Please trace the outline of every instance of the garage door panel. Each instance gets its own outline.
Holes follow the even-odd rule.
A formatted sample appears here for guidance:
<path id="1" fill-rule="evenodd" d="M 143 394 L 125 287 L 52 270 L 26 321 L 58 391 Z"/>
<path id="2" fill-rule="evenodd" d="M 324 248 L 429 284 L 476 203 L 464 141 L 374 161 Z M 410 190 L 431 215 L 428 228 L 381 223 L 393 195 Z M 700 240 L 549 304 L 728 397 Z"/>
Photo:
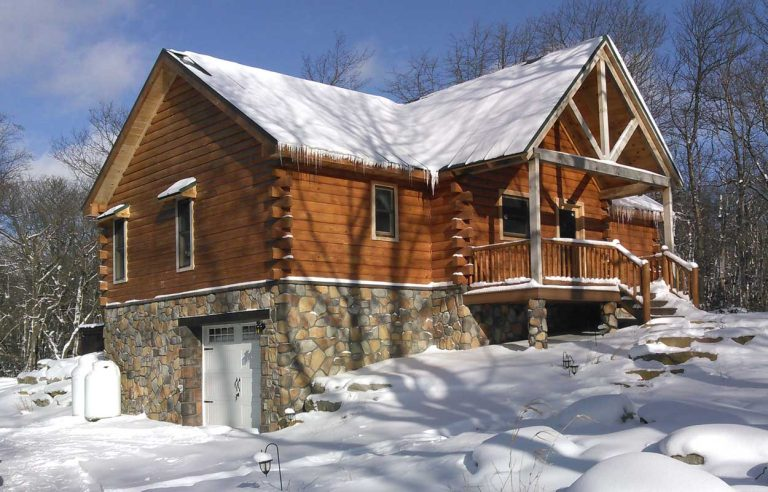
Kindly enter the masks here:
<path id="1" fill-rule="evenodd" d="M 243 428 L 258 427 L 260 422 L 260 385 L 261 375 L 260 344 L 258 338 L 246 330 L 245 338 L 242 326 L 234 325 L 231 330 L 220 327 L 206 327 L 204 359 L 205 424 L 210 425 L 226 425 Z"/>

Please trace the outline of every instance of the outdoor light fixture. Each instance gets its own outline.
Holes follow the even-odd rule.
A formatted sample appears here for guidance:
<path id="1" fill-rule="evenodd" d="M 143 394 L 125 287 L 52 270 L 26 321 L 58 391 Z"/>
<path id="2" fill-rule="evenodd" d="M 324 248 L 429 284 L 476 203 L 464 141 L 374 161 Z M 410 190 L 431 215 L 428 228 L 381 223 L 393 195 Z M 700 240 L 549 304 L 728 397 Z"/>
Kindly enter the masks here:
<path id="1" fill-rule="evenodd" d="M 566 352 L 563 353 L 562 365 L 563 369 L 564 369 L 572 375 L 574 375 L 578 372 L 579 365 L 575 364 L 573 357 Z"/>
<path id="2" fill-rule="evenodd" d="M 273 443 L 269 443 L 265 448 L 254 456 L 254 460 L 258 463 L 260 469 L 265 476 L 270 472 L 273 459 L 272 455 L 266 452 L 266 451 L 270 446 L 274 446 L 277 457 L 278 469 L 280 480 L 280 490 L 283 490 L 281 467 L 280 461 L 279 450 L 277 444 Z"/>
<path id="3" fill-rule="evenodd" d="M 289 407 L 285 409 L 284 413 L 286 420 L 289 425 L 293 423 L 294 423 L 296 416 L 295 411 L 294 409 Z"/>

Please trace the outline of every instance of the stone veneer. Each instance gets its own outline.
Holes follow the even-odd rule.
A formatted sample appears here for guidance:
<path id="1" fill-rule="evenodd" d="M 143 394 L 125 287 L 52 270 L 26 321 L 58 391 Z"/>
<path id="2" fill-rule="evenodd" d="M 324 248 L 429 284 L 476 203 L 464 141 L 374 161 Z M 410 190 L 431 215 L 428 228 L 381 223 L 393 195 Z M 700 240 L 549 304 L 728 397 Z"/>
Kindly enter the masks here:
<path id="1" fill-rule="evenodd" d="M 618 328 L 618 320 L 616 314 L 619 305 L 615 302 L 606 302 L 601 305 L 601 321 L 605 328 L 609 333 L 615 332 Z"/>
<path id="2" fill-rule="evenodd" d="M 257 309 L 272 309 L 272 295 L 268 287 L 242 289 L 144 302 L 131 302 L 121 306 L 105 308 L 105 354 L 118 364 L 121 372 L 122 406 L 125 413 L 145 413 L 152 419 L 192 425 L 202 425 L 202 347 L 200 330 L 178 325 L 179 318 L 210 315 Z M 270 322 L 262 340 L 262 345 L 269 342 Z M 262 360 L 267 360 L 268 351 L 262 346 Z"/>
<path id="3" fill-rule="evenodd" d="M 105 344 L 107 354 L 121 368 L 123 410 L 127 413 L 145 412 L 150 418 L 190 425 L 202 425 L 202 340 L 200 327 L 179 326 L 179 319 L 268 308 L 271 314 L 261 335 L 262 363 L 261 397 L 262 431 L 277 430 L 286 408 L 302 409 L 315 377 L 332 375 L 393 357 L 421 352 L 432 344 L 444 349 L 466 349 L 488 344 L 489 339 L 467 306 L 462 303 L 461 289 L 457 287 L 434 289 L 354 286 L 280 281 L 266 283 L 257 287 L 225 290 L 197 295 L 170 297 L 162 300 L 130 303 L 106 309 Z"/>
<path id="4" fill-rule="evenodd" d="M 529 345 L 539 349 L 547 348 L 548 344 L 548 333 L 547 316 L 546 301 L 542 299 L 531 299 L 528 303 L 527 315 L 528 321 L 528 335 Z"/>
<path id="5" fill-rule="evenodd" d="M 483 332 L 487 333 L 490 343 L 497 344 L 513 341 L 526 339 L 528 334 L 528 313 L 525 305 L 521 304 L 480 304 L 470 306 L 472 314 L 479 324 Z"/>

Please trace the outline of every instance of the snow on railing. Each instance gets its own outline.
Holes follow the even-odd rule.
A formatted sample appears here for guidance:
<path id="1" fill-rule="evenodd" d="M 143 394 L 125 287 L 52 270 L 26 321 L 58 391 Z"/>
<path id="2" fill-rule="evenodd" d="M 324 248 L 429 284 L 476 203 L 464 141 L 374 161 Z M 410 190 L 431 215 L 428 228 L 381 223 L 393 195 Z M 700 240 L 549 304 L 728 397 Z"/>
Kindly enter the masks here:
<path id="1" fill-rule="evenodd" d="M 622 245 L 618 239 L 614 239 L 613 242 L 615 248 L 624 255 L 631 261 L 638 266 L 642 267 L 644 265 L 648 263 L 648 261 L 639 257 L 635 255 L 630 251 Z"/>
<path id="2" fill-rule="evenodd" d="M 668 246 L 662 246 L 662 254 L 669 258 L 682 267 L 690 271 L 696 268 L 698 268 L 698 264 L 695 262 L 690 262 L 680 257 L 669 250 Z"/>

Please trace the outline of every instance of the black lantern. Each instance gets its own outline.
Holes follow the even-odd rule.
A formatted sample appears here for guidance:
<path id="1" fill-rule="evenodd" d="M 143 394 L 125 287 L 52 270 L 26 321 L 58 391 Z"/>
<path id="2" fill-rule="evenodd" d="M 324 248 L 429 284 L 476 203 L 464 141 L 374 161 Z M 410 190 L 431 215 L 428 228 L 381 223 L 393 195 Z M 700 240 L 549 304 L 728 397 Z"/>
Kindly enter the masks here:
<path id="1" fill-rule="evenodd" d="M 270 472 L 273 459 L 272 455 L 266 452 L 266 451 L 270 446 L 274 446 L 277 457 L 278 469 L 280 481 L 280 490 L 283 490 L 281 467 L 280 461 L 279 450 L 278 446 L 274 443 L 269 443 L 262 451 L 258 453 L 254 456 L 254 460 L 258 463 L 260 469 L 265 476 Z"/>

